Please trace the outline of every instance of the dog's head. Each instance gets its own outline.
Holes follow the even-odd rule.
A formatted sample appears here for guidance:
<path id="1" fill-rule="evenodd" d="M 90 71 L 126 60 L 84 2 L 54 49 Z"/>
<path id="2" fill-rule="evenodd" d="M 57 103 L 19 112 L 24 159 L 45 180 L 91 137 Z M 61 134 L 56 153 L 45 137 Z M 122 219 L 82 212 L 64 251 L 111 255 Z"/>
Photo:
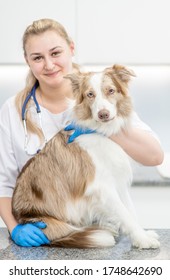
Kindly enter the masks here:
<path id="1" fill-rule="evenodd" d="M 130 96 L 128 94 L 128 86 L 131 76 L 135 76 L 133 72 L 127 68 L 123 66 L 119 65 L 112 65 L 114 66 L 105 69 L 101 72 L 93 72 L 75 73 L 67 75 L 66 78 L 70 79 L 72 84 L 73 92 L 75 99 L 75 107 L 74 109 L 76 122 L 80 125 L 94 129 L 98 130 L 108 135 L 113 133 L 117 133 L 123 126 L 125 126 L 130 117 L 132 110 L 132 104 Z"/>

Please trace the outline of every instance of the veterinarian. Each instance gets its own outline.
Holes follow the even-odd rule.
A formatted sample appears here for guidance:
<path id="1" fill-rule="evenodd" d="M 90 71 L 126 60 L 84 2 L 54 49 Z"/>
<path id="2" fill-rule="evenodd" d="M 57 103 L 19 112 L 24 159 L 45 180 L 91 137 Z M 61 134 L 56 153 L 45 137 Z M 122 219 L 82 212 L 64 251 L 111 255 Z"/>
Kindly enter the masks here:
<path id="1" fill-rule="evenodd" d="M 11 207 L 11 199 L 15 185 L 16 179 L 19 173 L 28 160 L 36 154 L 45 144 L 51 138 L 60 130 L 67 126 L 70 119 L 71 111 L 68 106 L 67 98 L 72 98 L 72 89 L 68 79 L 62 78 L 67 74 L 74 71 L 78 71 L 76 66 L 72 61 L 75 49 L 73 42 L 66 32 L 63 26 L 57 22 L 49 19 L 43 19 L 34 22 L 27 28 L 23 36 L 23 47 L 25 60 L 29 67 L 29 73 L 26 82 L 25 88 L 15 96 L 7 100 L 0 110 L 0 211 L 0 215 L 7 227 L 13 241 L 20 246 L 37 246 L 50 243 L 42 230 L 46 225 L 42 222 L 24 224 L 18 224 L 12 214 Z M 163 160 L 163 153 L 159 142 L 150 128 L 139 119 L 137 115 L 134 115 L 133 126 L 127 132 L 123 131 L 117 135 L 111 136 L 112 140 L 119 144 L 127 153 L 130 157 L 144 165 L 152 166 L 161 164 Z M 81 130 L 75 127 L 69 142 L 75 141 L 73 139 L 83 133 Z M 41 174 L 36 175 L 41 177 Z"/>

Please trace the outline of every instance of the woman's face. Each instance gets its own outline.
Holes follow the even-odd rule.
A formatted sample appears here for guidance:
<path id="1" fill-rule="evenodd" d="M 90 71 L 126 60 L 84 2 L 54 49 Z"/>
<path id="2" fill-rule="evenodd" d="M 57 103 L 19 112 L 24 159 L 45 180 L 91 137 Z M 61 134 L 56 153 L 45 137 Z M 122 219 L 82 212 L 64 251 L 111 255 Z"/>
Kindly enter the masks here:
<path id="1" fill-rule="evenodd" d="M 35 77 L 36 77 L 40 84 L 48 86 L 54 87 L 60 84 L 63 80 L 63 76 L 67 74 L 72 71 L 72 58 L 74 50 L 74 45 L 73 43 L 69 46 L 67 42 L 59 35 L 54 31 L 47 31 L 40 35 L 34 35 L 29 38 L 27 42 L 25 47 L 26 55 L 26 60 Z"/>

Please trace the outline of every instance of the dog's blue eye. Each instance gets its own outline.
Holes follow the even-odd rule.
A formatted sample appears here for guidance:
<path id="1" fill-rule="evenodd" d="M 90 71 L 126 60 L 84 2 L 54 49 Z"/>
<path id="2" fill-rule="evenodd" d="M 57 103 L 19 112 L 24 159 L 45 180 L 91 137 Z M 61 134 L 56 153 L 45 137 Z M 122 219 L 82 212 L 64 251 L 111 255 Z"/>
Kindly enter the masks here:
<path id="1" fill-rule="evenodd" d="M 90 98 L 94 97 L 94 96 L 93 92 L 90 92 L 86 95 Z"/>

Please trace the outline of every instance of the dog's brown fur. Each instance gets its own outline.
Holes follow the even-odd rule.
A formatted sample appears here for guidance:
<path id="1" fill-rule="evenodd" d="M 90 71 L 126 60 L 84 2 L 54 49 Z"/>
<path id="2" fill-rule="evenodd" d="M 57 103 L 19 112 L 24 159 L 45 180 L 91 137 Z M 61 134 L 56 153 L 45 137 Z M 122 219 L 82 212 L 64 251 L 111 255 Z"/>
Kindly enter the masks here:
<path id="1" fill-rule="evenodd" d="M 67 143 L 68 137 L 65 132 L 62 131 L 55 135 L 44 148 L 41 152 L 31 159 L 28 162 L 23 168 L 19 176 L 18 177 L 16 187 L 14 191 L 12 203 L 13 214 L 19 223 L 33 222 L 41 220 L 47 223 L 47 229 L 44 230 L 50 240 L 64 236 L 74 231 L 73 227 L 68 228 L 65 212 L 65 207 L 68 201 L 73 201 L 73 203 L 82 196 L 87 185 L 93 180 L 94 172 L 94 167 L 88 154 L 79 147 L 76 143 L 68 145 Z"/>

